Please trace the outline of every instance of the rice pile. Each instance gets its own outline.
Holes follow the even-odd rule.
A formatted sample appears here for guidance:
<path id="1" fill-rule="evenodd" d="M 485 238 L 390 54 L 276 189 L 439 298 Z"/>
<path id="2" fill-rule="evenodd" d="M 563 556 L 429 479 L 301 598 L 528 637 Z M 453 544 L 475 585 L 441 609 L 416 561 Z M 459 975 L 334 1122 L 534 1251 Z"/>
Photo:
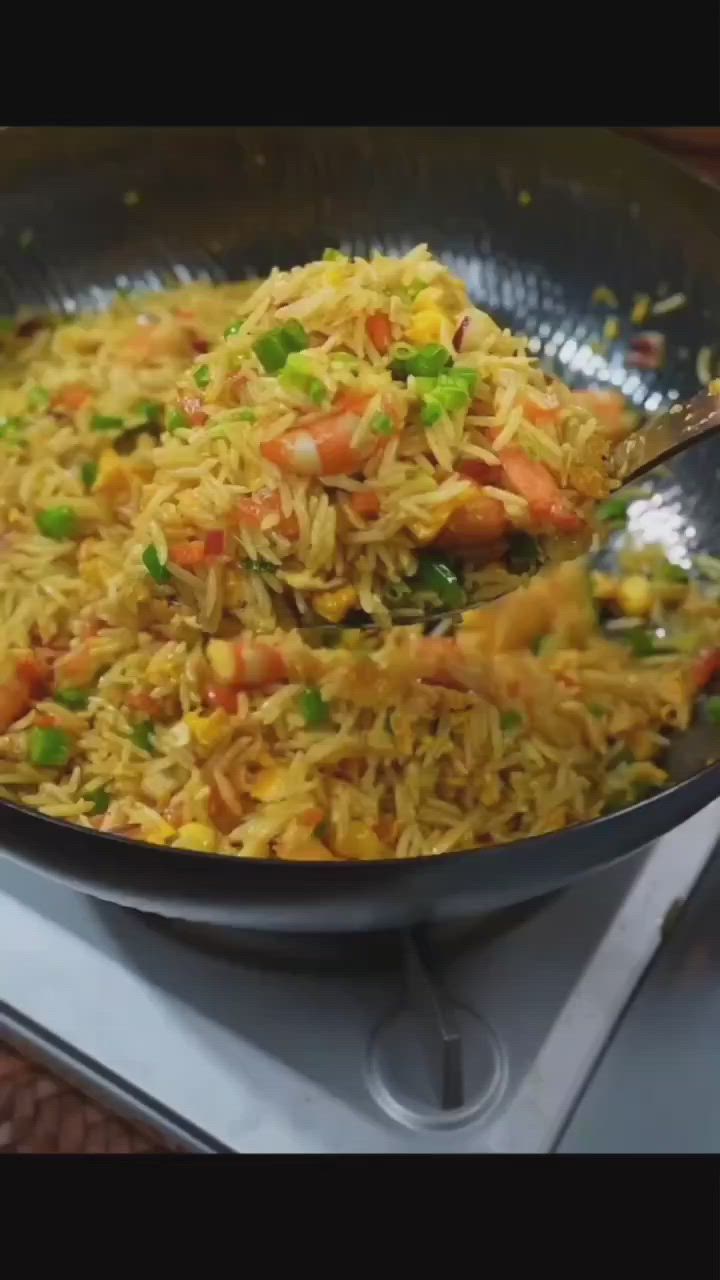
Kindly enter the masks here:
<path id="1" fill-rule="evenodd" d="M 499 328 L 489 316 L 470 305 L 465 286 L 421 246 L 403 258 L 348 259 L 339 254 L 288 272 L 275 271 L 245 302 L 221 344 L 208 356 L 198 355 L 180 383 L 177 406 L 157 464 L 156 485 L 147 493 L 142 531 L 197 603 L 205 623 L 215 626 L 225 611 L 256 632 L 296 623 L 339 622 L 358 613 L 385 626 L 393 616 L 420 617 L 429 608 L 460 607 L 468 598 L 491 597 L 507 587 L 508 575 L 531 569 L 557 539 L 589 545 L 591 505 L 613 487 L 605 472 L 609 441 L 605 425 L 561 384 L 547 381 L 523 339 Z M 209 532 L 233 542 L 233 565 L 226 574 L 201 556 L 199 544 Z"/>
<path id="2" fill-rule="evenodd" d="M 574 410 L 560 388 L 550 390 L 519 340 L 468 311 L 464 289 L 421 249 L 402 260 L 332 261 L 273 275 L 248 298 L 247 286 L 198 286 L 147 299 L 122 299 L 106 314 L 53 325 L 22 316 L 0 334 L 0 795 L 54 816 L 154 843 L 252 857 L 323 861 L 421 856 L 516 839 L 586 819 L 666 781 L 658 761 L 672 728 L 686 726 L 698 686 L 697 657 L 720 646 L 720 610 L 690 583 L 665 581 L 654 566 L 630 574 L 647 582 L 644 621 L 672 613 L 685 647 L 641 656 L 625 638 L 606 639 L 598 629 L 588 568 L 580 561 L 543 574 L 509 598 L 469 615 L 454 636 L 429 637 L 413 626 L 374 634 L 346 630 L 336 648 L 290 625 L 299 617 L 323 617 L 316 596 L 355 591 L 352 607 L 384 619 L 389 588 L 417 577 L 423 528 L 438 528 L 433 513 L 451 507 L 467 481 L 456 468 L 462 459 L 495 468 L 499 437 L 486 447 L 483 431 L 506 431 L 512 446 L 558 457 L 520 407 L 529 401 L 555 415 L 547 438 L 559 451 L 557 479 L 573 479 L 572 512 L 582 511 L 581 485 L 607 492 L 602 466 L 608 436 L 588 410 Z M 257 364 L 256 337 L 294 318 L 323 341 L 302 353 L 328 398 L 362 397 L 355 444 L 378 412 L 400 424 L 359 477 L 283 475 L 260 447 L 306 422 L 312 382 L 282 385 Z M 462 364 L 476 373 L 472 396 L 492 398 L 493 413 L 445 412 L 424 432 L 413 421 L 413 375 L 399 382 L 367 333 L 380 301 L 401 334 L 427 311 L 442 317 L 421 335 L 449 345 L 466 318 L 485 334 Z M 625 580 L 603 580 L 594 589 L 637 629 L 622 602 Z M 361 490 L 379 495 L 373 520 L 348 514 L 345 503 Z M 510 513 L 517 495 L 480 494 Z M 486 575 L 509 572 L 493 561 Z"/>

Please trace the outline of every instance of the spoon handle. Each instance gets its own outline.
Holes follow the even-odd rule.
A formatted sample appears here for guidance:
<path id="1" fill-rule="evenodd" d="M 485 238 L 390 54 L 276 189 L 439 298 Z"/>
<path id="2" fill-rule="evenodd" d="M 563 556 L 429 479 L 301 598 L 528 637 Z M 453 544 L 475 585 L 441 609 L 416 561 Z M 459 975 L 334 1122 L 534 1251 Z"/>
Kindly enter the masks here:
<path id="1" fill-rule="evenodd" d="M 720 431 L 720 397 L 704 391 L 685 404 L 676 406 L 650 420 L 618 445 L 613 452 L 612 459 L 614 473 L 624 484 L 634 481 L 650 469 L 661 464 L 702 439 Z"/>

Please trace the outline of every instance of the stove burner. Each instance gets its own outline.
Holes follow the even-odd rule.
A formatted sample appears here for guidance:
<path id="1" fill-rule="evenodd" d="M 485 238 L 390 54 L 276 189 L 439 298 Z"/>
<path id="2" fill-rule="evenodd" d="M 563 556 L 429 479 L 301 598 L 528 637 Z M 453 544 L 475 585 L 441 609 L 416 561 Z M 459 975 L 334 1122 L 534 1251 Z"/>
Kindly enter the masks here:
<path id="1" fill-rule="evenodd" d="M 245 963 L 274 969 L 346 971 L 350 972 L 397 969 L 401 961 L 404 933 L 399 930 L 334 934 L 290 933 L 241 929 L 170 918 L 143 912 L 133 912 L 136 918 L 206 952 Z M 467 920 L 423 925 L 424 935 L 437 954 L 448 960 L 472 945 L 480 944 L 519 926 L 554 899 L 558 894 L 553 893 Z"/>

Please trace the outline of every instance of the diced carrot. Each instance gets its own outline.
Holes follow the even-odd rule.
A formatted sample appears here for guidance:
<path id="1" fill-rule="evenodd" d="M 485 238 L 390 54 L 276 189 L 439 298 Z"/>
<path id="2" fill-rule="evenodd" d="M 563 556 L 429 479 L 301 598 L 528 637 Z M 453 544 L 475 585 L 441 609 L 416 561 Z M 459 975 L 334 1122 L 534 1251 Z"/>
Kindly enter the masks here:
<path id="1" fill-rule="evenodd" d="M 40 728 L 55 728 L 58 722 L 54 716 L 47 714 L 45 715 L 36 715 L 35 720 L 35 727 Z"/>
<path id="2" fill-rule="evenodd" d="M 0 685 L 0 732 L 4 733 L 12 724 L 29 710 L 31 705 L 30 689 L 27 683 L 21 679 L 16 677 Z"/>
<path id="3" fill-rule="evenodd" d="M 222 709 L 232 715 L 236 713 L 238 705 L 238 690 L 232 687 L 219 684 L 210 684 L 205 691 L 205 703 L 213 709 Z"/>
<path id="4" fill-rule="evenodd" d="M 362 518 L 367 519 L 372 519 L 378 516 L 380 511 L 380 503 L 379 498 L 376 492 L 372 490 L 361 490 L 351 494 L 349 500 L 350 505 L 355 513 Z"/>
<path id="5" fill-rule="evenodd" d="M 502 488 L 502 469 L 500 465 L 493 466 L 480 460 L 466 459 L 458 464 L 457 469 L 462 475 L 467 476 L 480 485 L 490 485 Z"/>
<path id="6" fill-rule="evenodd" d="M 235 518 L 239 524 L 252 528 L 260 528 L 263 521 L 267 516 L 276 514 L 280 515 L 280 521 L 272 527 L 290 540 L 297 538 L 299 530 L 296 516 L 292 513 L 289 517 L 282 514 L 281 501 L 279 492 L 271 490 L 260 490 L 251 497 L 242 497 L 237 500 L 234 513 Z"/>
<path id="7" fill-rule="evenodd" d="M 27 684 L 33 694 L 43 690 L 49 680 L 50 673 L 49 664 L 38 656 L 29 656 L 16 661 L 16 675 Z"/>
<path id="8" fill-rule="evenodd" d="M 205 535 L 204 546 L 204 551 L 207 558 L 218 556 L 226 555 L 226 534 L 224 530 L 211 530 Z"/>
<path id="9" fill-rule="evenodd" d="M 392 331 L 389 317 L 383 313 L 377 313 L 368 317 L 366 324 L 366 330 L 373 345 L 380 355 L 386 354 L 392 342 Z"/>
<path id="10" fill-rule="evenodd" d="M 68 413 L 74 413 L 90 400 L 93 392 L 84 384 L 77 382 L 67 384 L 56 391 L 51 400 L 51 409 Z"/>
<path id="11" fill-rule="evenodd" d="M 302 814 L 299 819 L 303 825 L 308 827 L 313 831 L 322 822 L 325 816 L 323 809 L 319 807 L 311 807 Z"/>
<path id="12" fill-rule="evenodd" d="M 191 320 L 195 317 L 195 313 L 193 311 L 182 308 L 174 308 L 174 314 L 180 319 Z"/>
<path id="13" fill-rule="evenodd" d="M 163 709 L 162 702 L 146 691 L 136 690 L 126 695 L 124 700 L 127 706 L 142 713 L 148 717 L 155 719 L 161 719 L 163 714 Z"/>
<path id="14" fill-rule="evenodd" d="M 540 406 L 530 399 L 525 399 L 523 406 L 523 412 L 525 417 L 533 424 L 541 428 L 546 429 L 555 425 L 559 411 L 559 406 L 548 408 Z"/>
<path id="15" fill-rule="evenodd" d="M 692 668 L 692 679 L 697 690 L 703 689 L 720 669 L 720 650 L 708 650 L 701 654 L 695 661 Z"/>
<path id="16" fill-rule="evenodd" d="M 202 563 L 205 558 L 205 542 L 200 540 L 193 540 L 172 545 L 169 550 L 169 558 L 175 563 L 182 567 L 194 567 Z"/>
<path id="17" fill-rule="evenodd" d="M 354 413 L 361 416 L 364 412 L 369 398 L 366 394 L 361 394 L 347 389 L 339 392 L 335 398 L 333 405 L 333 411 Z M 322 419 L 318 418 L 313 421 L 319 421 Z"/>
<path id="18" fill-rule="evenodd" d="M 208 814 L 211 821 L 219 831 L 226 835 L 239 825 L 242 820 L 242 813 L 236 813 L 228 804 L 214 780 L 210 786 L 210 794 L 208 804 Z"/>

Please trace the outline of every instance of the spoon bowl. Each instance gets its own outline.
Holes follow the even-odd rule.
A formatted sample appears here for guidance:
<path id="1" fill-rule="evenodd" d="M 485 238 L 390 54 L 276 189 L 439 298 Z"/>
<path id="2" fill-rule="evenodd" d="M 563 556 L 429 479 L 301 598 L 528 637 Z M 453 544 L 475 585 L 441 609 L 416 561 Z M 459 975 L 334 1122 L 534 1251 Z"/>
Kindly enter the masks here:
<path id="1" fill-rule="evenodd" d="M 678 404 L 650 418 L 630 435 L 616 445 L 611 456 L 611 472 L 621 483 L 615 494 L 634 483 L 649 471 L 668 462 L 677 455 L 720 432 L 720 396 L 707 391 L 698 394 L 684 404 Z M 539 542 L 537 557 L 520 572 L 498 569 L 497 578 L 482 585 L 482 597 L 467 598 L 462 604 L 452 608 L 416 609 L 401 606 L 389 609 L 391 626 L 424 625 L 436 632 L 444 630 L 465 613 L 481 608 L 516 590 L 545 566 L 574 558 L 590 549 L 576 538 L 554 538 L 547 546 L 545 555 Z M 367 615 L 358 612 L 335 624 L 314 620 L 300 625 L 298 629 L 306 633 L 311 632 L 331 643 L 334 637 L 350 630 L 381 631 L 383 626 Z"/>

